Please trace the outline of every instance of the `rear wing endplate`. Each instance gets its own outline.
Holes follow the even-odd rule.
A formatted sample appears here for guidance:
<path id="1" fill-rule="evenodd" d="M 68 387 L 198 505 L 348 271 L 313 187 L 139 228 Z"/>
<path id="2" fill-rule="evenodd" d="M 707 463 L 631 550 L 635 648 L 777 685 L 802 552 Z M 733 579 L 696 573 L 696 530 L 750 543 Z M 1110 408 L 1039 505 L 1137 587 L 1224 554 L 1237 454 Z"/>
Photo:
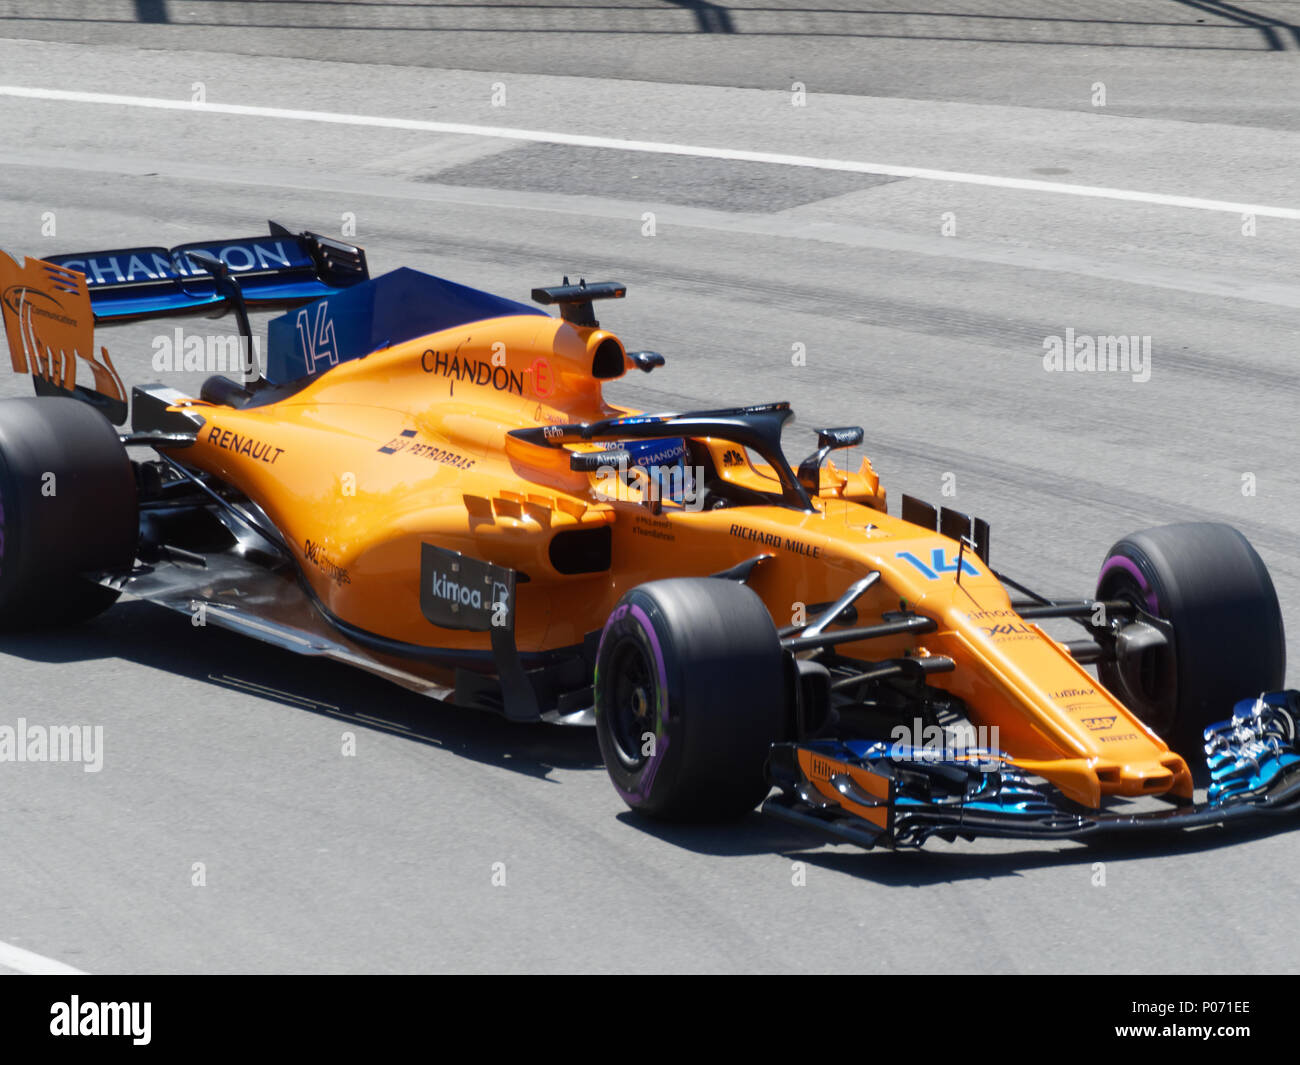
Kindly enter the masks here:
<path id="1" fill-rule="evenodd" d="M 248 335 L 246 309 L 291 308 L 335 294 L 368 279 L 368 269 L 363 249 L 309 232 L 296 235 L 272 221 L 268 236 L 183 244 L 174 248 L 142 247 L 17 260 L 0 252 L 0 307 L 14 371 L 32 375 L 37 395 L 67 395 L 92 404 L 115 424 L 122 425 L 127 418 L 127 396 L 123 382 L 104 347 L 95 352 L 94 326 L 155 317 L 201 313 L 214 318 L 233 308 L 239 316 L 241 333 Z M 221 278 L 203 266 L 204 258 Z"/>

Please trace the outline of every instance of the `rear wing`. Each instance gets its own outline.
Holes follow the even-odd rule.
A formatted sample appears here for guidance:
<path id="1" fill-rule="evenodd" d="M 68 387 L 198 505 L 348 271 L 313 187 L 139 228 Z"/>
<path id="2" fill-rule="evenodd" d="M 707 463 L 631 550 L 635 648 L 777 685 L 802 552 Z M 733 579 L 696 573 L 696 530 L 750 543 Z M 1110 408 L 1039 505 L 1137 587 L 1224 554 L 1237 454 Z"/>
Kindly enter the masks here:
<path id="1" fill-rule="evenodd" d="M 331 295 L 369 278 L 363 249 L 308 232 L 296 235 L 272 221 L 269 236 L 184 244 L 174 248 L 142 247 L 53 256 L 48 260 L 28 258 L 21 263 L 0 252 L 0 304 L 14 372 L 32 375 L 37 395 L 68 395 L 96 406 L 115 424 L 123 424 L 127 416 L 127 393 L 105 347 L 95 354 L 94 326 L 156 317 L 202 313 L 214 318 L 232 309 L 240 318 L 242 332 L 247 332 L 245 309 L 291 308 Z M 203 265 L 205 257 L 219 277 Z"/>
<path id="2" fill-rule="evenodd" d="M 173 248 L 141 247 L 51 256 L 48 262 L 84 274 L 96 322 L 106 323 L 177 314 L 205 313 L 215 316 L 232 307 L 229 297 L 220 291 L 210 272 L 190 258 L 190 252 L 204 253 L 222 262 L 237 282 L 248 308 L 285 308 L 316 300 L 369 278 L 365 253 L 361 248 L 309 232 L 296 235 L 275 222 L 269 222 L 270 235 L 177 245 Z"/>

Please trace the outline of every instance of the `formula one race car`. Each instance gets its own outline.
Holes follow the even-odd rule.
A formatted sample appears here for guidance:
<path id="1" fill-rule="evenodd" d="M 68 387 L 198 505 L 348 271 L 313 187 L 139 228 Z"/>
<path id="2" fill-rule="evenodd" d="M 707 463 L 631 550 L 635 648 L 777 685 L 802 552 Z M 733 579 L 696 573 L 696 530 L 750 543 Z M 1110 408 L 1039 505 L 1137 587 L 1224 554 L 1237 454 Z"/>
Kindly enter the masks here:
<path id="1" fill-rule="evenodd" d="M 906 497 L 893 515 L 870 462 L 842 471 L 829 456 L 864 440 L 860 427 L 819 428 L 814 451 L 793 468 L 781 450 L 788 403 L 649 415 L 608 403 L 603 383 L 663 364 L 660 354 L 629 350 L 593 316 L 596 301 L 624 296 L 621 283 L 568 283 L 531 292 L 546 311 L 405 268 L 371 280 L 360 248 L 273 225 L 268 236 L 164 248 L 141 247 L 15 262 L 0 254 L 0 293 L 14 370 L 33 375 L 38 398 L 0 401 L 0 625 L 10 628 L 79 621 L 103 611 L 123 592 L 297 652 L 345 661 L 427 694 L 522 721 L 595 723 L 612 784 L 631 808 L 664 819 L 723 819 L 763 811 L 865 846 L 987 835 L 1048 838 L 1216 822 L 1300 806 L 1299 693 L 1286 691 L 1282 615 L 1266 568 L 1244 536 L 1224 524 L 1173 525 L 1131 534 L 1111 548 L 1093 597 L 1053 602 L 991 568 L 987 523 Z M 238 377 L 212 375 L 194 398 L 163 384 L 137 386 L 129 399 L 106 349 L 95 355 L 93 323 L 230 309 L 240 325 Z M 294 308 L 270 322 L 265 366 L 256 365 L 247 308 Z M 1047 618 L 1076 621 L 1080 638 L 1062 642 L 1039 627 Z"/>

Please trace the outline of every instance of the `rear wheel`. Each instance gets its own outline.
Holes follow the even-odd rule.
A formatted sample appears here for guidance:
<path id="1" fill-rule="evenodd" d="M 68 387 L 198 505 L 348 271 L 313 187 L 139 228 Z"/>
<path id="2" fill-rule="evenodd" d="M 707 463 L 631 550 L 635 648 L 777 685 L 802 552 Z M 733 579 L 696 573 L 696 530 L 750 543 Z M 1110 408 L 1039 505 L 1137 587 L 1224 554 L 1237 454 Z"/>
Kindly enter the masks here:
<path id="1" fill-rule="evenodd" d="M 784 737 L 784 671 L 779 637 L 767 609 L 752 589 L 727 579 L 664 579 L 628 591 L 607 621 L 598 650 L 595 686 L 597 733 L 607 769 L 615 788 L 632 809 L 660 819 L 683 821 L 728 820 L 752 810 L 769 792 L 763 769 L 770 746 Z"/>
<path id="2" fill-rule="evenodd" d="M 129 459 L 112 424 L 89 405 L 68 397 L 0 399 L 0 629 L 21 629 L 75 623 L 97 615 L 117 600 L 118 592 L 94 583 L 86 574 L 129 569 L 135 557 L 139 521 L 135 481 Z"/>
<path id="3" fill-rule="evenodd" d="M 1194 774 L 1204 781 L 1203 729 L 1230 717 L 1236 701 L 1282 687 L 1285 679 L 1285 638 L 1280 608 L 1268 570 L 1245 536 L 1226 524 L 1199 523 L 1165 526 L 1134 533 L 1118 541 L 1109 551 L 1098 580 L 1097 599 L 1125 599 L 1165 623 L 1172 632 L 1171 646 L 1152 647 L 1129 661 L 1104 663 L 1099 668 L 1102 683 L 1188 762 Z"/>

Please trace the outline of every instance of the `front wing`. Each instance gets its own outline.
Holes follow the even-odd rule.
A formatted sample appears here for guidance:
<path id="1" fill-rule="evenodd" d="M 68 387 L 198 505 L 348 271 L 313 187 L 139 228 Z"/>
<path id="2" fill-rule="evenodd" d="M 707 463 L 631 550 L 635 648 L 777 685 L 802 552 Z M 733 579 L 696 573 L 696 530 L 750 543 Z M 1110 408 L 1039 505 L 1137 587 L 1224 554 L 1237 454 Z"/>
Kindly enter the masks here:
<path id="1" fill-rule="evenodd" d="M 1300 747 L 1297 743 L 1300 691 L 1270 693 L 1238 703 L 1231 719 L 1204 730 L 1210 784 L 1204 802 L 1140 811 L 1092 810 L 1072 802 L 1050 783 L 1019 768 L 998 752 L 967 752 L 961 758 L 945 757 L 943 752 L 861 740 L 821 740 L 773 745 L 768 762 L 769 780 L 782 790 L 765 801 L 762 812 L 862 846 L 920 847 L 933 836 L 949 841 L 985 837 L 1032 839 L 1082 838 L 1108 833 L 1180 829 L 1300 811 Z"/>

